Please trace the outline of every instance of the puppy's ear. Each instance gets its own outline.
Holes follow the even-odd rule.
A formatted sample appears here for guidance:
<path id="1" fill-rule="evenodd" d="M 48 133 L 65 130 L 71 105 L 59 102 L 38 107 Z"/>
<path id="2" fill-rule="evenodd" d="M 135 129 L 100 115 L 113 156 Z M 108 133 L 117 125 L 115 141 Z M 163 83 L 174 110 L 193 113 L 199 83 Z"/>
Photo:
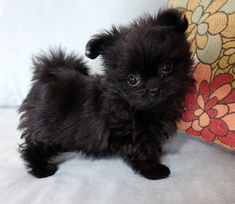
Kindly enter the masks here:
<path id="1" fill-rule="evenodd" d="M 160 11 L 157 16 L 157 24 L 160 25 L 173 27 L 178 31 L 182 33 L 184 33 L 188 27 L 188 23 L 187 19 L 179 10 L 173 9 L 168 9 L 166 10 Z"/>
<path id="2" fill-rule="evenodd" d="M 120 35 L 119 31 L 114 27 L 113 26 L 111 31 L 104 31 L 103 33 L 95 35 L 89 40 L 86 46 L 85 54 L 88 58 L 93 59 L 97 58 L 100 55 L 104 54 L 107 49 L 115 44 Z"/>

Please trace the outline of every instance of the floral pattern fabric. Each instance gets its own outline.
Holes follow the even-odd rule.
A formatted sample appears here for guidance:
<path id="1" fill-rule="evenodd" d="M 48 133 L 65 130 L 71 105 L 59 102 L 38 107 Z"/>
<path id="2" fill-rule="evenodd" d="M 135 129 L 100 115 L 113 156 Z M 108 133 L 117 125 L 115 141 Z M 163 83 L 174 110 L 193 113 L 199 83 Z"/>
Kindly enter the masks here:
<path id="1" fill-rule="evenodd" d="M 196 80 L 195 88 L 186 96 L 185 103 L 185 110 L 182 115 L 182 119 L 177 124 L 178 129 L 195 136 L 199 136 L 211 142 L 221 144 L 231 149 L 235 150 L 235 0 L 169 0 L 169 7 L 178 8 L 183 11 L 189 22 L 189 26 L 187 31 L 188 35 L 188 40 L 191 44 L 191 50 L 195 63 L 195 69 L 193 75 Z"/>

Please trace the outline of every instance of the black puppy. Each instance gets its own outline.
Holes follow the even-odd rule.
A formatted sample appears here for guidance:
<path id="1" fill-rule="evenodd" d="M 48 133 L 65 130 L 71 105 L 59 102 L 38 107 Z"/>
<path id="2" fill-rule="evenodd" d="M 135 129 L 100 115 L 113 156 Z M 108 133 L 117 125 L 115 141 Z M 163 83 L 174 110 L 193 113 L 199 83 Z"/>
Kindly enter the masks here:
<path id="1" fill-rule="evenodd" d="M 192 86 L 194 81 L 191 76 L 192 61 L 185 33 L 188 25 L 187 20 L 175 9 L 161 11 L 157 16 L 146 16 L 135 21 L 129 26 L 116 28 L 94 36 L 88 43 L 86 49 L 86 55 L 93 59 L 101 55 L 103 62 L 105 75 L 101 76 L 89 76 L 87 67 L 81 59 L 74 55 L 66 55 L 62 50 L 52 51 L 47 55 L 34 58 L 34 72 L 32 88 L 19 110 L 21 117 L 19 128 L 23 130 L 22 138 L 26 141 L 19 147 L 23 158 L 26 162 L 31 174 L 39 178 L 49 176 L 55 173 L 58 166 L 51 161 L 58 153 L 69 151 L 79 151 L 89 156 L 98 157 L 114 155 L 120 156 L 132 167 L 134 171 L 149 179 L 161 179 L 169 176 L 170 172 L 168 167 L 160 163 L 160 149 L 162 144 L 168 137 L 173 135 L 176 129 L 176 122 L 182 110 L 182 103 L 188 88 Z"/>

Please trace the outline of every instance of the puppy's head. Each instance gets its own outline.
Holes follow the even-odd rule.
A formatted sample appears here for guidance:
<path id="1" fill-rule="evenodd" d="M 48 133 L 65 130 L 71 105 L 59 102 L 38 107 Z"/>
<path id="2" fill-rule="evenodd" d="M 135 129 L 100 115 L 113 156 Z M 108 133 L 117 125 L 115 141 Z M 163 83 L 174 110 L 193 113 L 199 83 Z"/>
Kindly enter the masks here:
<path id="1" fill-rule="evenodd" d="M 188 44 L 186 40 L 185 32 L 188 26 L 187 20 L 182 17 L 181 13 L 173 9 L 161 11 L 157 16 L 146 16 L 135 21 L 130 26 L 117 28 L 113 27 L 111 31 L 107 31 L 95 36 L 87 43 L 86 50 L 86 54 L 89 58 L 93 59 L 100 55 L 104 62 L 106 78 L 106 84 L 110 91 L 119 95 L 129 102 L 129 104 L 137 109 L 146 109 L 156 107 L 165 102 L 173 103 L 176 100 L 182 100 L 187 88 L 193 84 L 191 76 L 191 68 L 192 62 Z"/>

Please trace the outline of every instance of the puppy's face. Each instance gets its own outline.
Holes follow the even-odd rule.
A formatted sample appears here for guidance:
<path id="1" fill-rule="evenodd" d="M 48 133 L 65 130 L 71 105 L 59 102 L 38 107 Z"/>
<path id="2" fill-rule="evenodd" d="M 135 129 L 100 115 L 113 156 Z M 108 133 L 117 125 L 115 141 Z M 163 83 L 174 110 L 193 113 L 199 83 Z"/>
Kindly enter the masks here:
<path id="1" fill-rule="evenodd" d="M 189 47 L 184 33 L 187 27 L 187 21 L 181 18 L 181 14 L 175 10 L 167 10 L 162 12 L 156 17 L 147 16 L 138 20 L 128 27 L 122 27 L 118 29 L 114 28 L 111 32 L 107 32 L 96 36 L 87 44 L 87 56 L 91 58 L 95 58 L 100 54 L 104 61 L 106 76 L 106 84 L 110 91 L 122 97 L 129 102 L 129 104 L 137 109 L 147 109 L 156 107 L 165 102 L 173 103 L 178 98 L 182 98 L 188 86 L 192 84 L 191 73 L 191 61 Z"/>

